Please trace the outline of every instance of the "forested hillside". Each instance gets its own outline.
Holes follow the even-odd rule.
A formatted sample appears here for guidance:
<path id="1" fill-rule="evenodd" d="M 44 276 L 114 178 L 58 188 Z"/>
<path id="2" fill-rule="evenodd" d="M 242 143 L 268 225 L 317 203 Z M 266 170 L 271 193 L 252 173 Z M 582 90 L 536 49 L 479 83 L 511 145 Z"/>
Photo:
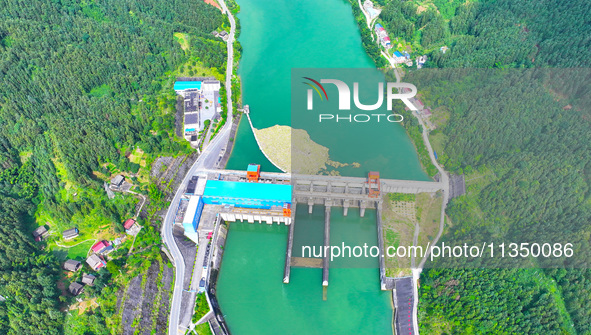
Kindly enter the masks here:
<path id="1" fill-rule="evenodd" d="M 166 0 L 106 0 L 84 1 L 62 0 L 7 0 L 0 2 L 0 176 L 0 241 L 0 310 L 0 334 L 17 334 L 62 333 L 64 315 L 58 309 L 61 300 L 56 286 L 59 264 L 52 254 L 40 250 L 41 243 L 32 243 L 31 231 L 34 227 L 52 222 L 68 223 L 73 216 L 98 212 L 100 216 L 120 225 L 123 213 L 120 204 L 90 195 L 102 191 L 103 179 L 114 171 L 137 172 L 139 165 L 128 160 L 129 152 L 137 147 L 152 158 L 165 153 L 176 154 L 180 151 L 187 151 L 187 146 L 174 138 L 174 72 L 190 61 L 223 73 L 225 69 L 225 44 L 210 34 L 226 22 L 218 9 L 199 0 L 178 1 Z M 184 51 L 174 37 L 175 32 L 190 37 Z M 80 196 L 73 198 L 64 191 L 65 187 L 74 188 Z M 41 211 L 44 221 L 35 222 Z"/>
<path id="2" fill-rule="evenodd" d="M 421 98 L 432 111 L 438 127 L 430 136 L 445 170 L 466 174 L 467 194 L 450 202 L 447 212 L 453 225 L 447 228 L 442 240 L 453 245 L 467 243 L 471 245 L 480 242 L 551 242 L 574 243 L 576 251 L 575 257 L 558 261 L 549 258 L 527 259 L 521 262 L 509 259 L 485 262 L 457 259 L 453 262 L 428 264 L 421 278 L 420 307 L 421 332 L 431 333 L 508 333 L 586 334 L 591 331 L 588 259 L 591 215 L 591 150 L 590 73 L 585 69 L 550 69 L 589 66 L 590 31 L 589 8 L 584 1 L 564 2 L 546 0 L 530 1 L 501 1 L 471 2 L 388 2 L 381 15 L 386 27 L 400 40 L 411 41 L 414 50 L 430 55 L 426 67 L 461 67 L 465 69 L 410 71 L 405 79 L 419 87 Z M 534 269 L 476 269 L 480 267 L 526 267 Z M 515 68 L 547 67 L 546 70 L 509 70 Z M 444 45 L 450 48 L 445 54 L 438 49 Z M 481 70 L 473 68 L 502 68 L 498 70 Z M 551 267 L 544 271 L 535 267 Z"/>
<path id="3" fill-rule="evenodd" d="M 589 66 L 588 50 L 591 12 L 587 1 L 581 0 L 570 1 L 550 0 L 523 1 L 505 0 L 494 1 L 488 0 L 472 1 L 444 0 L 421 1 L 382 0 L 377 2 L 384 6 L 380 18 L 394 42 L 394 48 L 409 46 L 415 55 L 426 54 L 430 57 L 426 67 L 491 67 L 498 66 L 529 67 L 536 66 L 581 67 Z M 444 53 L 439 50 L 444 46 L 450 47 L 448 51 Z"/>
<path id="4" fill-rule="evenodd" d="M 408 71 L 404 79 L 419 87 L 420 99 L 432 110 L 431 120 L 439 127 L 430 133 L 431 141 L 446 171 L 466 175 L 467 194 L 449 202 L 447 211 L 450 221 L 442 238 L 449 245 L 473 245 L 484 242 L 573 243 L 576 251 L 572 258 L 544 258 L 468 260 L 463 258 L 428 263 L 421 277 L 419 321 L 422 333 L 435 334 L 591 334 L 591 276 L 588 269 L 591 209 L 591 75 L 589 71 L 591 43 L 591 13 L 587 1 L 536 0 L 532 1 L 490 0 L 472 1 L 419 1 L 379 0 L 383 8 L 380 19 L 393 40 L 394 48 L 410 48 L 415 55 L 427 54 L 426 68 L 455 68 L 448 70 L 425 69 Z M 444 53 L 440 47 L 450 48 Z"/>
<path id="5" fill-rule="evenodd" d="M 444 145 L 438 149 L 440 162 L 452 173 L 466 173 L 468 194 L 451 201 L 447 208 L 452 224 L 441 239 L 449 245 L 477 245 L 482 242 L 507 243 L 574 243 L 576 252 L 572 258 L 558 260 L 552 257 L 526 258 L 520 262 L 509 257 L 474 261 L 463 258 L 429 264 L 422 281 L 423 329 L 432 332 L 441 319 L 446 321 L 453 332 L 466 332 L 472 329 L 498 328 L 500 333 L 560 333 L 562 329 L 571 334 L 568 324 L 573 324 L 580 333 L 588 332 L 591 320 L 588 308 L 587 273 L 587 261 L 591 254 L 589 239 L 591 216 L 591 115 L 588 108 L 589 74 L 581 71 L 452 69 L 448 70 L 422 70 L 411 73 L 407 79 L 422 88 L 424 101 L 437 113 L 449 113 L 449 121 L 430 134 Z M 529 270 L 478 270 L 473 268 L 536 267 L 576 268 L 569 270 L 539 270 L 535 276 L 529 275 Z M 568 78 L 580 84 L 568 91 L 562 91 L 554 85 L 559 78 Z M 517 280 L 521 290 L 504 288 Z M 563 308 L 559 318 L 547 316 Z M 562 296 L 558 290 L 564 286 L 565 291 Z M 549 284 L 553 278 L 559 285 Z M 570 277 L 578 278 L 572 281 L 563 279 Z M 481 311 L 472 314 L 464 311 Z"/>

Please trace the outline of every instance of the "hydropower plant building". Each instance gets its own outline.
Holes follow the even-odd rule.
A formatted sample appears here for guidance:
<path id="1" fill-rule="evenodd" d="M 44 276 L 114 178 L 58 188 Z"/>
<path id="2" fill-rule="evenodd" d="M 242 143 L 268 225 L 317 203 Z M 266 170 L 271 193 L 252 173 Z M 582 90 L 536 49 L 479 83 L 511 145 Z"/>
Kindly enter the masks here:
<path id="1" fill-rule="evenodd" d="M 291 224 L 292 220 L 291 214 L 292 188 L 291 184 L 281 184 L 250 182 L 215 180 L 208 180 L 204 191 L 203 198 L 204 203 L 210 205 L 221 205 L 222 207 L 220 214 L 225 221 L 246 221 L 251 223 L 255 222 L 271 224 L 274 222 L 279 223 Z"/>
<path id="2" fill-rule="evenodd" d="M 225 221 L 232 222 L 237 221 L 253 223 L 282 224 L 290 225 L 293 221 L 292 212 L 292 186 L 288 180 L 270 180 L 260 177 L 260 166 L 251 164 L 246 171 L 236 171 L 230 174 L 212 174 L 194 176 L 189 180 L 184 194 L 179 202 L 175 218 L 175 224 L 183 227 L 184 235 L 198 244 L 200 220 L 210 220 L 213 212 Z"/>
<path id="3" fill-rule="evenodd" d="M 270 209 L 275 208 L 282 208 L 287 204 L 291 204 L 291 196 L 292 186 L 284 184 L 257 183 L 213 180 L 208 180 L 204 192 L 204 203 L 209 204 L 232 206 L 243 208 Z"/>

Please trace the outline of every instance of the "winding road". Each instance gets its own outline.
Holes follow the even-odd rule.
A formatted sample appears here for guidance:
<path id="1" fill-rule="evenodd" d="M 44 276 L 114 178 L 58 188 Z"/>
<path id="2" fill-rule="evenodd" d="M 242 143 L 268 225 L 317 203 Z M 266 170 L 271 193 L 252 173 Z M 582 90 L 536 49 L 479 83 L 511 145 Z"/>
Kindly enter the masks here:
<path id="1" fill-rule="evenodd" d="M 231 83 L 233 72 L 233 47 L 235 32 L 235 20 L 230 11 L 228 10 L 224 0 L 219 0 L 223 13 L 227 14 L 231 25 L 229 36 L 227 43 L 227 64 L 225 85 L 227 93 L 227 119 L 225 125 L 203 151 L 196 161 L 193 164 L 181 182 L 171 202 L 162 225 L 161 235 L 165 246 L 169 251 L 175 268 L 175 279 L 169 322 L 169 329 L 168 333 L 171 335 L 184 334 L 184 330 L 179 330 L 180 309 L 183 289 L 183 281 L 185 270 L 185 262 L 172 234 L 177 205 L 190 179 L 198 170 L 203 169 L 212 168 L 217 161 L 222 148 L 226 147 L 232 127 L 233 113 Z"/>

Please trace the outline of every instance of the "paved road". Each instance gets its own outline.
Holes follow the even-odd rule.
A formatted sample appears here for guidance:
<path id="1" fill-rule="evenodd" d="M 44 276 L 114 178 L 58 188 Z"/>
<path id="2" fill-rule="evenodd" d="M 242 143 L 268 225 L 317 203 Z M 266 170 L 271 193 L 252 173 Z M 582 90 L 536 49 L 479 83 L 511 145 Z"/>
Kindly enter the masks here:
<path id="1" fill-rule="evenodd" d="M 225 84 L 227 93 L 227 103 L 228 117 L 227 124 L 232 124 L 232 110 L 233 112 L 231 96 L 232 95 L 231 88 L 231 81 L 233 74 L 233 46 L 235 35 L 235 20 L 231 12 L 228 10 L 224 0 L 219 0 L 221 5 L 224 13 L 226 13 L 230 22 L 231 26 L 229 37 L 227 41 L 227 59 L 226 80 Z"/>
<path id="2" fill-rule="evenodd" d="M 231 28 L 227 44 L 228 55 L 227 60 L 226 80 L 227 100 L 227 119 L 226 123 L 213 140 L 208 145 L 189 170 L 177 190 L 168 210 L 163 223 L 161 232 L 164 243 L 170 252 L 175 269 L 175 280 L 169 323 L 169 335 L 175 335 L 180 333 L 178 328 L 183 287 L 183 279 L 185 271 L 185 263 L 182 255 L 173 237 L 172 232 L 177 206 L 189 180 L 199 169 L 210 169 L 214 167 L 219 158 L 221 149 L 225 147 L 228 141 L 231 129 L 233 117 L 232 112 L 233 112 L 231 96 L 231 80 L 233 73 L 233 46 L 235 31 L 235 21 L 233 16 L 228 10 L 224 1 L 220 0 L 223 12 L 228 14 Z M 181 333 L 185 333 L 181 329 Z"/>

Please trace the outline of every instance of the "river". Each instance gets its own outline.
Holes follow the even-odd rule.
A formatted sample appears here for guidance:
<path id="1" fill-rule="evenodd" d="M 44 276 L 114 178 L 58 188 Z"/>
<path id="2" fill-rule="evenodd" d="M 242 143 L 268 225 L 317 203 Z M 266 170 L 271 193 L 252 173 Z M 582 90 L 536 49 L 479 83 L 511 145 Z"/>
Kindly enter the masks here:
<path id="1" fill-rule="evenodd" d="M 371 267 L 353 268 L 331 263 L 330 278 L 327 300 L 323 300 L 321 269 L 292 268 L 290 284 L 282 284 L 285 255 L 287 226 L 231 223 L 217 288 L 219 302 L 231 332 L 236 335 L 263 334 L 392 334 L 392 311 L 390 291 L 380 291 L 377 262 Z M 349 3 L 343 0 L 308 0 L 288 1 L 266 0 L 238 0 L 241 10 L 238 16 L 241 26 L 241 34 L 238 39 L 243 47 L 242 57 L 238 72 L 242 80 L 243 102 L 249 105 L 254 126 L 260 129 L 277 125 L 291 125 L 291 68 L 374 68 L 374 64 L 362 48 L 360 34 Z M 343 175 L 366 176 L 369 170 L 378 170 L 384 178 L 428 180 L 422 171 L 414 148 L 403 128 L 397 124 L 383 124 L 378 127 L 364 126 L 355 129 L 353 145 L 341 146 L 328 134 L 310 130 L 311 140 L 329 148 L 330 159 L 341 162 L 360 162 L 361 168 L 345 168 L 340 171 Z M 342 208 L 333 208 L 331 216 L 331 244 L 346 240 L 349 245 L 376 244 L 375 210 L 367 210 L 364 218 L 359 217 L 359 210 L 351 209 L 347 217 L 342 217 Z M 244 170 L 249 163 L 261 164 L 262 171 L 278 171 L 259 150 L 248 123 L 244 117 L 235 139 L 236 143 L 226 169 Z M 312 214 L 308 214 L 306 206 L 299 206 L 296 217 L 296 246 L 318 242 L 318 228 L 323 226 L 324 210 L 317 206 Z M 377 136 L 378 140 L 368 147 L 366 140 Z"/>

